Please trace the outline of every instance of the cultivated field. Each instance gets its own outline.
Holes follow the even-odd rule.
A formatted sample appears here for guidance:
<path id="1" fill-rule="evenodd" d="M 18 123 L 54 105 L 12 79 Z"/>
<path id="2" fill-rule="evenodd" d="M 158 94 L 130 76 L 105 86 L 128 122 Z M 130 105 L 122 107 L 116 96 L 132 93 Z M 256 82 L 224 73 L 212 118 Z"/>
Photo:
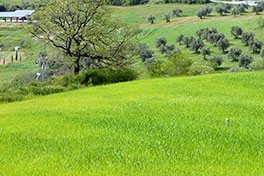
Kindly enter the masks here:
<path id="1" fill-rule="evenodd" d="M 97 87 L 34 99 L 22 102 L 1 105 L 0 117 L 0 175 L 255 175 L 262 175 L 264 171 L 263 167 L 263 122 L 264 106 L 263 99 L 264 73 L 260 72 L 250 73 L 226 74 L 184 78 L 171 78 L 144 80 L 126 83 Z M 228 129 L 225 125 L 225 118 L 230 118 L 230 125 Z"/>

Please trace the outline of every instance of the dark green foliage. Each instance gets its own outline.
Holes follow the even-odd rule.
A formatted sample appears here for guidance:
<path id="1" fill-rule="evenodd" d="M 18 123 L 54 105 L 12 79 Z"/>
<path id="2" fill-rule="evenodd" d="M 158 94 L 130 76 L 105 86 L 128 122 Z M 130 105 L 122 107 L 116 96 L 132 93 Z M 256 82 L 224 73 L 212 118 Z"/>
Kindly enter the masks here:
<path id="1" fill-rule="evenodd" d="M 171 15 L 169 14 L 164 14 L 164 18 L 162 19 L 166 20 L 164 21 L 168 23 L 169 21 L 170 23 Z"/>
<path id="2" fill-rule="evenodd" d="M 255 53 L 260 53 L 262 46 L 262 42 L 261 42 L 257 40 L 253 40 L 255 41 L 251 42 L 249 47 L 252 52 Z"/>
<path id="3" fill-rule="evenodd" d="M 154 24 L 156 19 L 156 17 L 152 15 L 149 15 L 147 18 L 147 19 L 150 24 Z"/>
<path id="4" fill-rule="evenodd" d="M 76 80 L 82 85 L 99 85 L 113 83 L 129 81 L 134 80 L 136 79 L 138 75 L 134 70 L 128 69 L 117 69 L 119 70 L 113 69 L 108 69 L 104 70 L 96 69 L 89 69 L 80 73 L 80 75 L 76 77 Z"/>
<path id="5" fill-rule="evenodd" d="M 173 15 L 176 15 L 178 18 L 182 12 L 183 13 L 184 12 L 180 9 L 179 8 L 175 8 L 173 11 Z"/>
<path id="6" fill-rule="evenodd" d="M 231 29 L 231 33 L 236 39 L 240 38 L 243 32 L 243 29 L 241 27 L 237 26 L 233 26 Z"/>
<path id="7" fill-rule="evenodd" d="M 201 50 L 201 53 L 204 57 L 205 60 L 207 55 L 210 56 L 211 54 L 211 50 L 208 48 L 204 48 Z"/>
<path id="8" fill-rule="evenodd" d="M 199 17 L 201 19 L 206 16 L 210 14 L 212 11 L 213 10 L 212 7 L 208 6 L 200 10 L 196 13 L 197 17 Z"/>
<path id="9" fill-rule="evenodd" d="M 238 61 L 239 57 L 242 53 L 242 50 L 241 49 L 237 49 L 231 48 L 229 52 L 228 53 L 227 57 L 233 61 Z"/>
<path id="10" fill-rule="evenodd" d="M 247 56 L 243 55 L 239 57 L 239 67 L 249 68 L 247 67 L 252 63 L 253 59 L 251 56 Z"/>
<path id="11" fill-rule="evenodd" d="M 190 50 L 196 52 L 194 53 L 199 53 L 200 50 L 205 46 L 202 40 L 199 39 L 195 40 L 196 39 L 192 40 L 192 42 L 190 44 Z"/>
<path id="12" fill-rule="evenodd" d="M 45 95 L 63 92 L 70 90 L 76 89 L 84 86 L 93 85 L 97 85 L 129 81 L 137 79 L 138 73 L 133 70 L 128 68 L 120 69 L 112 69 L 88 69 L 84 70 L 79 74 L 71 74 L 62 76 L 58 76 L 52 77 L 46 81 L 42 82 L 36 80 L 34 73 L 30 74 L 22 75 L 7 83 L 2 85 L 0 88 L 0 102 L 3 101 L 7 102 L 18 101 L 23 99 L 28 96 L 33 95 Z"/>
<path id="13" fill-rule="evenodd" d="M 216 7 L 215 11 L 220 15 L 222 16 L 226 14 L 227 13 L 229 13 L 232 7 L 232 5 L 230 4 L 220 4 L 220 5 Z"/>
<path id="14" fill-rule="evenodd" d="M 243 32 L 241 36 L 241 40 L 246 46 L 250 46 L 250 45 L 254 40 L 254 33 L 250 32 Z"/>
<path id="15" fill-rule="evenodd" d="M 182 34 L 180 35 L 176 38 L 176 42 L 181 45 L 183 41 L 184 37 L 184 35 Z"/>
<path id="16" fill-rule="evenodd" d="M 209 43 L 214 44 L 212 45 L 217 46 L 218 42 L 223 39 L 225 39 L 225 35 L 220 33 L 211 33 L 209 34 L 207 39 Z"/>
<path id="17" fill-rule="evenodd" d="M 234 16 L 240 15 L 241 11 L 241 9 L 237 8 L 235 8 L 231 10 L 231 14 Z"/>
<path id="18" fill-rule="evenodd" d="M 152 58 L 154 53 L 154 51 L 150 49 L 148 45 L 146 43 L 142 44 L 140 43 L 138 47 L 138 51 L 139 55 L 142 60 L 142 62 L 144 62 L 148 59 Z"/>
<path id="19" fill-rule="evenodd" d="M 228 40 L 225 38 L 223 38 L 217 41 L 217 46 L 219 49 L 220 50 L 224 53 L 227 51 L 225 51 L 229 46 L 230 45 Z"/>
<path id="20" fill-rule="evenodd" d="M 217 70 L 219 67 L 220 66 L 224 63 L 223 62 L 222 57 L 218 56 L 211 58 L 207 61 L 209 61 L 209 65 L 215 70 Z"/>
<path id="21" fill-rule="evenodd" d="M 260 13 L 264 10 L 262 6 L 260 5 L 255 5 L 257 6 L 253 6 L 253 12 L 255 12 L 258 16 L 259 14 Z"/>
<path id="22" fill-rule="evenodd" d="M 186 48 L 189 48 L 191 43 L 192 43 L 193 40 L 195 40 L 194 37 L 190 36 L 192 37 L 187 37 L 187 36 L 183 38 L 183 43 L 184 43 Z"/>
<path id="23" fill-rule="evenodd" d="M 167 42 L 166 38 L 158 38 L 156 41 L 156 47 L 159 48 L 163 45 L 164 46 L 166 46 Z"/>

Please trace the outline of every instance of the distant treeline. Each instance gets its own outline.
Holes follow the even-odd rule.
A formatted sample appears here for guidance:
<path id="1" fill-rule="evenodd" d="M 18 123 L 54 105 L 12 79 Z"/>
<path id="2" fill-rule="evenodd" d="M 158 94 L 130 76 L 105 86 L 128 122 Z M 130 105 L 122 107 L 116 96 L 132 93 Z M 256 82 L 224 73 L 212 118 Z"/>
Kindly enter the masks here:
<path id="1" fill-rule="evenodd" d="M 203 4 L 211 2 L 208 0 L 110 0 L 108 1 L 110 5 L 124 6 L 127 5 L 136 5 L 150 3 L 157 3 L 155 4 L 164 3 L 178 3 L 195 4 Z"/>
<path id="2" fill-rule="evenodd" d="M 137 5 L 149 3 L 157 4 L 166 3 L 177 3 L 196 4 L 203 4 L 211 2 L 208 0 L 107 0 L 107 1 L 109 5 L 122 6 Z M 11 11 L 27 9 L 35 9 L 41 6 L 45 5 L 44 1 L 32 3 L 24 1 L 20 2 L 22 3 L 16 4 L 11 4 L 7 2 L 1 5 L 0 6 L 0 11 Z"/>

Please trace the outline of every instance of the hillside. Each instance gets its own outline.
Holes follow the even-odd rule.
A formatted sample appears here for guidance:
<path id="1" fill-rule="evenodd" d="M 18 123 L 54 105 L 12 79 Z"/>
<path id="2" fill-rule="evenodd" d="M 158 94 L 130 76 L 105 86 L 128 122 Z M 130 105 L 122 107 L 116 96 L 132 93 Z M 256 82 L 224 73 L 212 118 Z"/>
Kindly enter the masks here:
<path id="1" fill-rule="evenodd" d="M 155 51 L 155 58 L 165 58 L 155 46 L 156 44 L 156 39 L 164 37 L 167 39 L 168 45 L 174 44 L 178 48 L 179 48 L 186 57 L 192 59 L 195 63 L 195 65 L 206 65 L 208 61 L 203 59 L 203 55 L 192 52 L 183 45 L 176 44 L 176 39 L 180 34 L 184 34 L 186 36 L 191 36 L 198 38 L 195 32 L 203 28 L 216 28 L 220 33 L 224 34 L 231 44 L 228 50 L 231 48 L 238 48 L 242 50 L 244 55 L 252 55 L 254 61 L 257 61 L 261 59 L 260 54 L 252 54 L 249 48 L 242 43 L 240 39 L 235 40 L 231 33 L 231 28 L 234 26 L 240 26 L 245 31 L 249 31 L 254 33 L 257 40 L 264 41 L 263 33 L 263 29 L 259 28 L 258 23 L 259 19 L 263 18 L 263 13 L 259 15 L 252 13 L 252 8 L 247 9 L 245 13 L 237 16 L 233 16 L 229 13 L 223 16 L 221 16 L 214 11 L 218 4 L 212 3 L 201 5 L 198 4 L 194 5 L 171 3 L 173 4 L 151 5 L 146 5 L 127 7 L 115 7 L 114 16 L 119 19 L 131 25 L 135 25 L 142 29 L 142 32 L 139 38 L 141 42 L 149 45 L 151 49 Z M 225 70 L 234 67 L 234 68 L 238 67 L 238 63 L 232 62 L 219 49 L 208 42 L 204 40 L 205 48 L 209 48 L 212 52 L 210 57 L 217 56 L 222 56 L 224 62 L 221 67 Z M 200 19 L 196 16 L 197 11 L 207 6 L 213 7 L 213 12 L 207 17 Z M 176 8 L 180 8 L 184 12 L 178 17 L 172 15 L 172 11 Z M 147 21 L 147 16 L 152 15 L 156 16 L 155 24 L 149 24 Z M 171 14 L 171 22 L 167 23 L 163 20 L 164 14 Z"/>
<path id="2" fill-rule="evenodd" d="M 0 175 L 262 175 L 264 171 L 263 167 L 263 134 L 264 94 L 263 87 L 264 72 L 227 74 L 181 78 L 170 78 L 143 80 L 133 82 L 88 88 L 71 92 L 38 98 L 27 101 L 1 105 L 0 118 Z M 230 125 L 228 129 L 225 125 L 225 118 L 230 118 Z"/>

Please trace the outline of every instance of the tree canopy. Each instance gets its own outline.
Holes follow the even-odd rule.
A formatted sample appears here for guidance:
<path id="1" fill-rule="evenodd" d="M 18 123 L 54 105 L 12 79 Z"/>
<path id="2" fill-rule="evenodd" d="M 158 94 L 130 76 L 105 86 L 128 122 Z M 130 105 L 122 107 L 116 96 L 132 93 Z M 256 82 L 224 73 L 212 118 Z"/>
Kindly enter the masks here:
<path id="1" fill-rule="evenodd" d="M 133 56 L 133 49 L 135 37 L 139 31 L 134 28 L 128 27 L 112 19 L 110 11 L 106 5 L 105 0 L 63 0 L 65 1 L 57 0 L 49 0 L 47 6 L 40 8 L 33 17 L 35 22 L 33 23 L 32 27 L 29 31 L 35 36 L 39 38 L 47 41 L 60 50 L 68 57 L 73 58 L 74 70 L 75 73 L 79 73 L 81 68 L 80 61 L 83 59 L 89 60 L 90 66 L 99 68 L 112 66 L 119 67 L 125 67 L 129 62 L 129 58 Z"/>

